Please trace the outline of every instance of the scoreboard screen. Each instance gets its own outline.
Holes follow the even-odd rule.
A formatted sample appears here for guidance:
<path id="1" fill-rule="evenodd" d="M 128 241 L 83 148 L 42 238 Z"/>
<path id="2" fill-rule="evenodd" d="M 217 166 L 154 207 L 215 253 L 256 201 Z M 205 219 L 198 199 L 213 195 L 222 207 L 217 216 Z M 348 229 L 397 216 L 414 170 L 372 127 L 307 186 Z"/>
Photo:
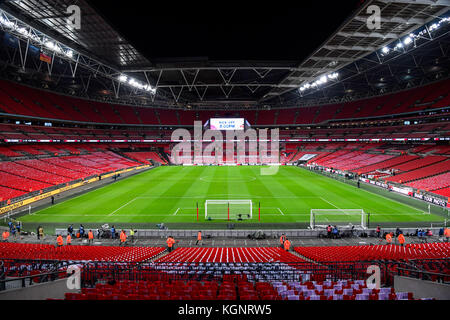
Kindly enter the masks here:
<path id="1" fill-rule="evenodd" d="M 210 129 L 213 130 L 245 130 L 245 122 L 244 118 L 211 118 L 210 121 Z"/>

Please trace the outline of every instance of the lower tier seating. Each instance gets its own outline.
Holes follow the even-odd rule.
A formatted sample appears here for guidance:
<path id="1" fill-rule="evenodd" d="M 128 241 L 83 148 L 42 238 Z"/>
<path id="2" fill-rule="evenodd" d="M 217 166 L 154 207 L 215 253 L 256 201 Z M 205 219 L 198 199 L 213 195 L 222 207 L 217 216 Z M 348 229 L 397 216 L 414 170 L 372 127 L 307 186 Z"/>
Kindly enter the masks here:
<path id="1" fill-rule="evenodd" d="M 90 260 L 97 261 L 112 261 L 116 262 L 125 261 L 144 261 L 161 253 L 165 248 L 153 247 L 137 247 L 91 246 L 84 246 L 74 245 L 57 248 L 53 245 L 48 244 L 34 244 L 12 243 L 0 243 L 0 247 L 1 257 L 5 259 L 20 259 L 43 260 L 57 260 L 86 261 Z"/>
<path id="2" fill-rule="evenodd" d="M 394 182 L 405 183 L 411 181 L 416 180 L 435 175 L 449 171 L 450 165 L 450 160 L 445 160 L 425 167 L 407 172 L 387 178 L 384 180 Z"/>
<path id="3" fill-rule="evenodd" d="M 176 262 L 180 261 L 189 262 L 267 262 L 271 261 L 286 262 L 298 262 L 303 260 L 287 252 L 281 248 L 274 248 L 270 247 L 266 248 L 246 247 L 241 247 L 239 248 L 179 248 L 171 253 L 157 260 L 157 262 Z"/>
<path id="4" fill-rule="evenodd" d="M 148 160 L 152 160 L 157 163 L 163 164 L 167 164 L 167 161 L 163 159 L 155 152 L 126 152 L 125 155 L 140 162 L 147 164 L 151 164 L 152 163 Z"/>
<path id="5" fill-rule="evenodd" d="M 450 172 L 449 172 L 442 174 L 423 179 L 417 180 L 406 184 L 406 185 L 419 189 L 428 191 L 432 191 L 438 189 L 446 188 L 450 186 Z"/>
<path id="6" fill-rule="evenodd" d="M 408 244 L 403 247 L 395 245 L 354 246 L 328 247 L 296 247 L 295 251 L 301 255 L 315 261 L 359 261 L 382 260 L 418 259 L 426 259 L 445 258 L 450 255 L 450 243 L 426 243 L 424 244 Z"/>

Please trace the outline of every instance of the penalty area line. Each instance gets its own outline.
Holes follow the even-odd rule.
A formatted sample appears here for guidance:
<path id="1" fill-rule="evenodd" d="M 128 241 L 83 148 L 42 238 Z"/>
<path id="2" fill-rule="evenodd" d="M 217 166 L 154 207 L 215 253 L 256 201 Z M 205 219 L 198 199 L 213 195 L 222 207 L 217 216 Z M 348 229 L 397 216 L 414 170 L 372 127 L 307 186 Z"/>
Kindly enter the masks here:
<path id="1" fill-rule="evenodd" d="M 277 208 L 280 213 L 284 216 L 284 214 L 281 210 L 280 208 Z"/>
<path id="2" fill-rule="evenodd" d="M 338 207 L 329 201 L 325 199 L 322 197 L 319 198 L 321 199 L 337 209 L 342 212 L 346 214 L 347 215 L 349 214 L 344 210 Z"/>
<path id="3" fill-rule="evenodd" d="M 110 216 L 114 214 L 114 213 L 118 211 L 124 207 L 128 205 L 137 199 L 137 198 L 138 197 L 134 198 L 120 207 L 109 214 L 107 215 Z"/>
<path id="4" fill-rule="evenodd" d="M 173 214 L 174 215 L 176 215 L 180 209 L 179 207 Z"/>

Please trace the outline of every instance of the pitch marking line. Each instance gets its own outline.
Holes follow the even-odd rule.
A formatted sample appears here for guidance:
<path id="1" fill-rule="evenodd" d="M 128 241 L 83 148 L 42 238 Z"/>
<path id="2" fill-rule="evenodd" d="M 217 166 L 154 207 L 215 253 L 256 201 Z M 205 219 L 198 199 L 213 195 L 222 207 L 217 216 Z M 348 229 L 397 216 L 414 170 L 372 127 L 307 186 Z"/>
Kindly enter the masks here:
<path id="1" fill-rule="evenodd" d="M 277 208 L 280 213 L 284 216 L 284 214 L 281 210 L 280 208 Z"/>
<path id="2" fill-rule="evenodd" d="M 174 213 L 173 215 L 176 215 L 180 209 L 179 207 Z"/>
<path id="3" fill-rule="evenodd" d="M 114 213 L 118 211 L 124 207 L 128 205 L 134 201 L 138 199 L 136 198 L 138 197 L 134 198 L 117 209 L 112 212 L 107 216 L 110 216 L 114 214 Z"/>
<path id="4" fill-rule="evenodd" d="M 322 197 L 319 198 L 321 199 L 334 207 L 343 212 L 347 215 L 349 214 L 332 203 Z"/>

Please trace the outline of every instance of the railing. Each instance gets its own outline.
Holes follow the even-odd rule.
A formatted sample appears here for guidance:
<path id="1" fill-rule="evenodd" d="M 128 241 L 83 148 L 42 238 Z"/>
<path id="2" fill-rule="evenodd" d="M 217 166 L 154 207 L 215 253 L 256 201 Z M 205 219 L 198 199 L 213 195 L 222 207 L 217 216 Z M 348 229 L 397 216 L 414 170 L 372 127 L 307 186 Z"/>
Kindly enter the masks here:
<path id="1" fill-rule="evenodd" d="M 18 277 L 14 277 L 7 279 L 3 279 L 0 275 L 0 291 L 8 290 L 12 289 L 23 288 L 31 286 L 35 284 L 49 282 L 65 278 L 68 274 L 64 271 L 58 270 L 60 271 L 55 271 L 33 275 L 24 276 Z"/>
<path id="2" fill-rule="evenodd" d="M 394 275 L 405 275 L 427 280 L 437 281 L 448 283 L 450 279 L 450 274 L 436 273 L 423 270 L 417 266 L 428 264 L 443 264 L 447 266 L 450 262 L 449 258 L 442 259 L 429 259 L 402 261 L 379 260 L 375 261 L 325 262 L 296 262 L 282 261 L 260 262 L 139 262 L 90 262 L 39 260 L 2 260 L 10 272 L 12 265 L 17 270 L 22 266 L 31 267 L 26 270 L 43 270 L 40 274 L 22 276 L 21 274 L 11 279 L 4 279 L 0 271 L 0 291 L 14 287 L 25 287 L 33 284 L 56 280 L 67 277 L 66 268 L 72 264 L 77 264 L 81 270 L 81 287 L 93 287 L 99 282 L 111 282 L 127 280 L 134 281 L 174 281 L 178 280 L 187 281 L 221 281 L 226 277 L 244 277 L 250 281 L 294 281 L 298 282 L 313 281 L 366 280 L 373 274 L 367 272 L 369 266 L 378 266 L 380 271 L 381 285 L 386 286 L 392 286 Z M 5 272 L 6 277 L 12 273 Z"/>
<path id="3" fill-rule="evenodd" d="M 397 268 L 397 275 L 420 279 L 422 280 L 426 280 L 441 283 L 450 284 L 450 274 L 445 274 L 432 272 L 428 271 L 411 269 L 399 268 Z"/>
<path id="4" fill-rule="evenodd" d="M 316 281 L 365 280 L 372 274 L 367 272 L 368 266 L 375 265 L 379 267 L 382 285 L 392 285 L 393 277 L 389 269 L 400 262 L 386 261 L 364 261 L 352 262 L 323 262 L 319 264 L 312 262 L 258 262 L 252 263 L 236 262 L 232 263 L 226 262 L 221 263 L 217 262 L 190 263 L 176 262 L 136 263 L 112 263 L 100 262 L 88 263 L 83 266 L 82 281 L 82 286 L 93 286 L 98 282 L 121 281 L 125 280 L 136 281 L 174 281 L 178 280 L 189 281 L 219 281 L 227 276 L 244 276 L 252 281 Z"/>
<path id="5" fill-rule="evenodd" d="M 0 291 L 16 288 L 27 287 L 34 284 L 45 282 L 52 281 L 66 277 L 66 269 L 69 265 L 77 263 L 73 262 L 52 260 L 40 260 L 18 259 L 4 259 L 0 258 Z"/>

